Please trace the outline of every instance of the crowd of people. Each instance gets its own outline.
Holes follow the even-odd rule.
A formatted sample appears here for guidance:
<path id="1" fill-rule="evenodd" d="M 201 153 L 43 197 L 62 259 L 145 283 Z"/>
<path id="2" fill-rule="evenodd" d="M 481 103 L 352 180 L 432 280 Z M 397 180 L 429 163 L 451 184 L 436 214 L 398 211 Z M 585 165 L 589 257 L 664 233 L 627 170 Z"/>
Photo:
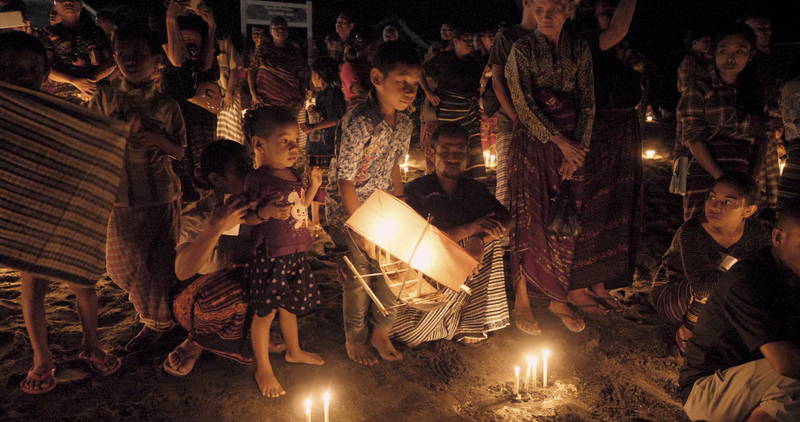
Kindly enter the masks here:
<path id="1" fill-rule="evenodd" d="M 588 23 L 575 19 L 578 0 L 523 0 L 520 24 L 476 32 L 447 22 L 427 50 L 410 42 L 405 24 L 393 22 L 369 31 L 357 26 L 352 16 L 342 12 L 313 62 L 290 37 L 287 19 L 275 16 L 268 27 L 250 26 L 248 49 L 217 27 L 211 7 L 168 1 L 161 35 L 151 26 L 101 12 L 93 22 L 77 0 L 54 0 L 49 27 L 26 26 L 0 32 L 0 81 L 50 94 L 130 124 L 122 176 L 108 224 L 105 252 L 106 270 L 112 281 L 127 292 L 143 327 L 124 347 L 129 352 L 146 349 L 178 325 L 189 334 L 162 362 L 165 373 L 188 376 L 204 350 L 254 367 L 259 393 L 272 398 L 287 394 L 270 365 L 270 354 L 283 353 L 285 361 L 323 366 L 323 356 L 302 349 L 296 319 L 315 310 L 323 300 L 308 258 L 313 239 L 325 231 L 361 275 L 379 272 L 371 242 L 346 228 L 345 221 L 378 189 L 404 200 L 480 263 L 466 283 L 472 292 L 445 291 L 446 304 L 430 311 L 403 306 L 381 314 L 358 279 L 342 265 L 339 275 L 346 354 L 355 362 L 367 366 L 404 358 L 394 342 L 414 346 L 441 338 L 476 345 L 512 323 L 529 336 L 542 334 L 533 309 L 540 302 L 573 333 L 587 327 L 581 314 L 619 312 L 625 308 L 609 291 L 632 283 L 641 216 L 642 174 L 640 123 L 655 110 L 649 99 L 657 67 L 626 40 L 637 0 L 596 0 Z M 675 344 L 686 360 L 680 374 L 680 392 L 692 421 L 798 421 L 800 292 L 800 130 L 800 71 L 773 50 L 771 20 L 755 12 L 715 33 L 687 32 L 687 55 L 677 70 L 677 90 L 674 192 L 684 195 L 684 219 L 654 276 L 652 295 L 656 310 L 675 331 Z M 56 388 L 55 363 L 47 343 L 44 299 L 50 279 L 22 271 L 22 306 L 34 361 L 19 388 L 28 394 L 43 394 Z M 84 336 L 79 357 L 100 377 L 116 373 L 123 361 L 100 346 L 97 334 L 97 301 L 93 283 L 68 283 L 76 297 Z M 426 158 L 426 176 L 406 181 L 401 166 L 417 136 Z M 385 304 L 397 301 L 385 282 L 370 279 L 373 294 Z M 25 10 L 21 1 L 0 0 L 0 11 Z M 486 151 L 497 156 L 497 169 L 487 169 Z M 779 158 L 788 150 L 788 162 L 781 176 Z M 281 335 L 270 328 L 277 318 Z"/>

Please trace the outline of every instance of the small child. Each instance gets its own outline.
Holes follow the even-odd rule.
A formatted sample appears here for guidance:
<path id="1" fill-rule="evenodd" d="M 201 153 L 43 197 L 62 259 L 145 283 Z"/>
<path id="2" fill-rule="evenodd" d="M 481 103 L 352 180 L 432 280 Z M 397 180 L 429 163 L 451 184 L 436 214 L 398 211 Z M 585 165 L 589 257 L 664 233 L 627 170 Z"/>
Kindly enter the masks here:
<path id="1" fill-rule="evenodd" d="M 269 361 L 268 346 L 270 324 L 277 313 L 280 317 L 280 325 L 287 347 L 285 358 L 287 362 L 320 365 L 325 363 L 319 355 L 307 352 L 300 348 L 296 315 L 306 313 L 320 303 L 320 295 L 305 255 L 311 244 L 311 237 L 307 228 L 307 209 L 322 182 L 322 168 L 310 169 L 310 182 L 307 186 L 293 167 L 299 156 L 297 141 L 299 133 L 295 115 L 285 109 L 267 105 L 247 114 L 245 121 L 245 129 L 258 169 L 249 175 L 245 184 L 245 192 L 250 200 L 258 204 L 257 209 L 246 217 L 246 224 L 257 224 L 254 256 L 245 266 L 246 277 L 249 281 L 248 302 L 254 313 L 251 332 L 253 350 L 257 365 L 255 378 L 262 395 L 272 397 L 284 395 L 285 391 L 274 375 Z"/>
<path id="2" fill-rule="evenodd" d="M 310 136 L 306 147 L 311 166 L 328 167 L 334 150 L 334 144 L 337 124 L 345 112 L 346 106 L 343 94 L 338 85 L 339 79 L 338 75 L 339 63 L 330 57 L 322 57 L 315 60 L 312 64 L 311 84 L 315 92 L 315 105 L 307 108 L 310 123 L 301 125 L 303 132 Z M 324 190 L 320 189 L 312 204 L 311 221 L 315 228 L 320 225 L 319 212 L 320 206 L 325 200 Z"/>

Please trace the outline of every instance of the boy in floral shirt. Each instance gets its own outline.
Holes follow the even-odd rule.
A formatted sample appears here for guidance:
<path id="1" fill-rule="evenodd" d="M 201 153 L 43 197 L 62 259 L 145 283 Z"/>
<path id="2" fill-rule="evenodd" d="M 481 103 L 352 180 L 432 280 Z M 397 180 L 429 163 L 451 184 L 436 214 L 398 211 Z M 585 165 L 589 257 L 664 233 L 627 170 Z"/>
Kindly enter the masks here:
<path id="1" fill-rule="evenodd" d="M 421 64 L 412 47 L 397 41 L 382 44 L 376 54 L 370 76 L 374 89 L 367 100 L 347 113 L 340 123 L 341 132 L 336 157 L 331 163 L 326 202 L 326 213 L 331 235 L 337 245 L 348 248 L 348 256 L 360 273 L 374 273 L 375 269 L 362 249 L 366 242 L 354 233 L 347 233 L 343 223 L 375 190 L 382 189 L 402 198 L 403 192 L 399 163 L 407 153 L 413 126 L 410 116 L 404 112 L 414 100 L 422 74 Z M 374 313 L 374 327 L 368 343 L 367 313 L 370 307 L 370 298 L 356 279 L 342 270 L 343 310 L 347 353 L 352 360 L 365 366 L 379 363 L 370 346 L 374 347 L 384 360 L 399 360 L 403 357 L 393 346 L 388 335 L 392 319 Z M 390 302 L 394 299 L 384 282 L 377 282 L 372 287 L 382 302 Z"/>

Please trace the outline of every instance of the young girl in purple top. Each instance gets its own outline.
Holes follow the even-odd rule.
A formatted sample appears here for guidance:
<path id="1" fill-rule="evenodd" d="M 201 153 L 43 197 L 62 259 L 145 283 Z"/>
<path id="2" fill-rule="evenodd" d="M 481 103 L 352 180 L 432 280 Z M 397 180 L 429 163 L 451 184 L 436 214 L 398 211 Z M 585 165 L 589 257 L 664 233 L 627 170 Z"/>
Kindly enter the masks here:
<path id="1" fill-rule="evenodd" d="M 299 343 L 296 314 L 304 314 L 320 303 L 320 294 L 305 255 L 311 244 L 307 210 L 322 181 L 322 168 L 311 168 L 308 184 L 304 183 L 300 174 L 292 168 L 300 154 L 297 143 L 299 128 L 294 115 L 284 108 L 267 106 L 249 113 L 245 119 L 245 130 L 257 169 L 249 175 L 245 183 L 245 192 L 249 199 L 259 205 L 246 218 L 246 224 L 257 224 L 254 256 L 244 269 L 248 280 L 248 302 L 254 313 L 251 332 L 253 350 L 257 365 L 255 377 L 262 395 L 272 397 L 284 395 L 285 391 L 274 375 L 269 360 L 268 350 L 269 328 L 275 314 L 279 315 L 280 325 L 287 347 L 285 358 L 287 362 L 321 365 L 325 362 L 319 355 L 301 350 Z"/>

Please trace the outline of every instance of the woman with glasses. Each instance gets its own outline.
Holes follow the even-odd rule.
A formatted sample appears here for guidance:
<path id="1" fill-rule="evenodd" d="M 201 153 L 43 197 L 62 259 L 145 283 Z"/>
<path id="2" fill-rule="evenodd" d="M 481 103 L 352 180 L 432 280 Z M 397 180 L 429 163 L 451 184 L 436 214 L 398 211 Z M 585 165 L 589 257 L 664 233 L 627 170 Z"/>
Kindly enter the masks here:
<path id="1" fill-rule="evenodd" d="M 735 263 L 770 243 L 770 229 L 759 220 L 750 218 L 756 213 L 759 189 L 754 179 L 741 173 L 727 173 L 716 180 L 707 195 L 703 205 L 703 213 L 687 221 L 677 230 L 654 278 L 652 296 L 657 312 L 667 322 L 677 327 L 675 337 L 678 347 L 684 351 L 698 317 L 710 294 L 724 272 L 730 269 Z"/>
<path id="2" fill-rule="evenodd" d="M 288 42 L 289 35 L 287 21 L 282 17 L 274 17 L 269 28 L 271 41 L 267 40 L 259 45 L 251 58 L 250 67 L 248 71 L 248 83 L 254 106 L 273 105 L 287 108 L 297 113 L 303 104 L 305 91 L 306 71 L 305 61 L 302 52 L 299 48 Z"/>

